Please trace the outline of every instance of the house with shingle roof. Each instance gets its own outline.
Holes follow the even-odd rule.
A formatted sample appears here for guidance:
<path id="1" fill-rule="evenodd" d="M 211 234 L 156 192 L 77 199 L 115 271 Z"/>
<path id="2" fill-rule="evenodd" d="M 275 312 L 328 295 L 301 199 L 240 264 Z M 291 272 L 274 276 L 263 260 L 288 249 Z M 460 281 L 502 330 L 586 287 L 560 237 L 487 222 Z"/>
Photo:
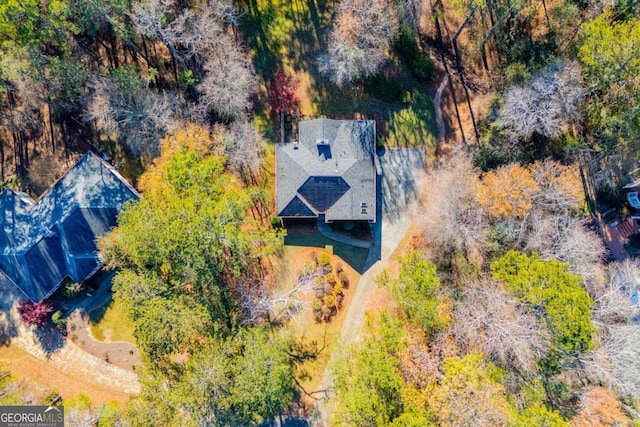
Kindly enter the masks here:
<path id="1" fill-rule="evenodd" d="M 361 120 L 345 120 L 317 119 L 298 123 L 298 141 L 276 145 L 276 208 L 277 216 L 283 218 L 316 218 L 328 223 L 335 221 L 367 221 L 373 224 L 376 220 L 376 170 L 374 161 L 375 147 L 375 121 Z"/>
<path id="2" fill-rule="evenodd" d="M 140 198 L 137 192 L 114 168 L 90 151 L 85 155 L 36 201 L 26 194 L 7 189 L 0 194 L 0 284 L 13 285 L 20 289 L 30 301 L 37 302 L 49 297 L 67 280 L 82 282 L 97 272 L 102 265 L 97 254 L 96 240 L 116 225 L 116 217 L 125 202 Z"/>

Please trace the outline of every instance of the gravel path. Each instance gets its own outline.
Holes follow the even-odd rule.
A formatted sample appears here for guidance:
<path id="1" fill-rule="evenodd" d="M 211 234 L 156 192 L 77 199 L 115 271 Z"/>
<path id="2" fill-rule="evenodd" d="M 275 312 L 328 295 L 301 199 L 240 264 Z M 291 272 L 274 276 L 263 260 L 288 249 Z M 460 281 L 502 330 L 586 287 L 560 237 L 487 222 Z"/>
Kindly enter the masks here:
<path id="1" fill-rule="evenodd" d="M 446 131 L 443 118 L 441 105 L 440 104 L 443 91 L 448 83 L 449 75 L 446 73 L 434 97 L 433 103 L 435 108 L 437 128 L 438 128 L 438 137 L 441 141 L 445 139 Z"/>
<path id="2" fill-rule="evenodd" d="M 25 325 L 20 321 L 17 311 L 17 302 L 22 296 L 17 294 L 16 289 L 2 288 L 0 292 L 0 329 L 2 333 L 2 343 L 8 347 L 14 347 L 23 351 L 51 369 L 51 376 L 62 377 L 67 376 L 78 384 L 87 384 L 95 390 L 104 390 L 107 394 L 110 390 L 118 398 L 124 395 L 131 395 L 140 393 L 140 384 L 136 374 L 130 370 L 123 369 L 100 358 L 88 353 L 54 329 L 39 330 Z M 74 390 L 80 392 L 84 390 Z"/>
<path id="3" fill-rule="evenodd" d="M 70 376 L 80 378 L 95 385 L 123 393 L 136 394 L 140 393 L 140 384 L 135 373 L 116 366 L 86 352 L 68 339 L 61 342 L 58 349 L 48 352 L 43 349 L 43 337 L 34 328 L 19 324 L 17 328 L 17 334 L 10 343 L 19 347 L 28 353 Z M 57 331 L 51 334 L 51 339 L 56 340 Z"/>
<path id="4" fill-rule="evenodd" d="M 140 353 L 134 344 L 128 342 L 118 341 L 108 341 L 102 342 L 95 339 L 91 333 L 88 322 L 88 317 L 85 312 L 78 309 L 73 312 L 68 318 L 69 337 L 71 337 L 73 342 L 83 350 L 100 359 L 107 360 L 111 364 L 127 370 L 132 371 L 143 366 L 140 357 Z"/>

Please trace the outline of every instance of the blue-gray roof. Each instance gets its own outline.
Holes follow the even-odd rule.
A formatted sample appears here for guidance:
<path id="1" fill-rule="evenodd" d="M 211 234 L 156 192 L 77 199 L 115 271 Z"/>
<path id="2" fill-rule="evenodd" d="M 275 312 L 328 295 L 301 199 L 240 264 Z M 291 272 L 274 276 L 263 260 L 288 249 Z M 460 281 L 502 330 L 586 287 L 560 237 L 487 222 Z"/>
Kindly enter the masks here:
<path id="1" fill-rule="evenodd" d="M 139 194 L 109 165 L 90 151 L 84 156 L 35 202 L 27 195 L 7 189 L 0 194 L 0 282 L 14 283 L 31 301 L 37 302 L 51 295 L 66 278 L 79 282 L 85 280 L 99 268 L 101 264 L 97 256 L 96 239 L 116 225 L 117 214 L 126 201 L 139 198 Z"/>
<path id="2" fill-rule="evenodd" d="M 375 137 L 375 121 L 318 119 L 298 123 L 298 143 L 277 144 L 276 149 L 276 214 L 281 217 L 318 217 L 324 214 L 325 221 L 344 220 L 376 220 L 376 173 L 374 161 Z"/>

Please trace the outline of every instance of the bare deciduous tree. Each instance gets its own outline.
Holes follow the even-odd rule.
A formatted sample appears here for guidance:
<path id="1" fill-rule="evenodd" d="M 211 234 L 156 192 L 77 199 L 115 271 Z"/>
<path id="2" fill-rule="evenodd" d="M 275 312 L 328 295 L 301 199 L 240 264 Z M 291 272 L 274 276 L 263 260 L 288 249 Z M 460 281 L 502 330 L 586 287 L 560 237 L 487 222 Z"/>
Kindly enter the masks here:
<path id="1" fill-rule="evenodd" d="M 249 58 L 243 47 L 229 32 L 228 26 L 237 22 L 233 5 L 227 1 L 201 2 L 188 9 L 176 11 L 177 7 L 174 0 L 149 0 L 134 7 L 131 17 L 140 33 L 159 39 L 164 43 L 182 70 L 186 70 L 192 65 L 203 72 L 197 85 L 198 105 L 192 110 L 205 120 L 213 108 L 222 116 L 236 117 L 242 115 L 250 107 L 250 99 L 257 90 L 257 79 Z M 167 22 L 167 17 L 176 17 Z"/>
<path id="2" fill-rule="evenodd" d="M 608 280 L 604 289 L 595 297 L 596 305 L 594 309 L 593 316 L 594 322 L 601 325 L 628 324 L 640 318 L 640 306 L 637 299 L 640 298 L 640 261 L 636 260 L 626 260 L 622 263 L 617 262 L 611 263 L 608 267 Z"/>
<path id="3" fill-rule="evenodd" d="M 206 117 L 210 109 L 214 109 L 222 115 L 234 117 L 240 116 L 248 110 L 251 104 L 251 97 L 257 90 L 257 79 L 251 63 L 247 55 L 236 46 L 231 46 L 233 39 L 228 35 L 228 47 L 212 54 L 203 67 L 205 74 L 202 80 L 196 87 L 198 91 L 198 105 L 196 110 Z"/>
<path id="4" fill-rule="evenodd" d="M 392 40 L 398 34 L 398 25 L 395 7 L 388 0 L 342 0 L 339 5 L 333 28 L 329 36 L 328 55 L 319 59 L 320 68 L 329 75 L 337 84 L 345 84 L 362 77 L 366 77 L 376 74 L 384 62 Z"/>
<path id="5" fill-rule="evenodd" d="M 513 368 L 522 373 L 531 373 L 537 371 L 537 361 L 545 355 L 550 346 L 550 334 L 534 315 L 526 310 L 499 284 L 492 281 L 481 283 L 474 283 L 466 287 L 464 293 L 465 298 L 456 304 L 454 312 L 454 334 L 460 346 L 468 353 L 480 352 L 486 355 L 495 363 L 505 368 Z"/>
<path id="6" fill-rule="evenodd" d="M 567 131 L 569 126 L 577 125 L 584 92 L 581 70 L 577 62 L 573 61 L 558 61 L 540 71 L 528 84 L 512 86 L 504 92 L 504 102 L 500 110 L 499 119 L 503 126 L 512 133 L 512 137 L 515 141 L 519 137 L 530 138 L 535 132 L 550 138 L 555 138 Z"/>
<path id="7" fill-rule="evenodd" d="M 594 382 L 600 383 L 612 388 L 624 395 L 632 396 L 636 399 L 640 397 L 640 376 L 636 373 L 640 372 L 640 332 L 637 325 L 627 324 L 623 325 L 611 325 L 604 328 L 602 346 L 594 351 L 587 354 L 583 362 L 586 372 Z"/>
<path id="8" fill-rule="evenodd" d="M 596 289 L 601 285 L 603 278 L 601 266 L 607 252 L 599 235 L 586 227 L 584 219 L 567 213 L 546 213 L 539 211 L 534 211 L 528 219 L 528 230 L 524 237 L 526 250 L 530 252 L 538 252 L 543 259 L 556 259 L 568 263 L 572 269 L 582 276 L 588 289 Z"/>
<path id="9" fill-rule="evenodd" d="M 147 1 L 134 3 L 130 17 L 136 29 L 139 33 L 148 37 L 159 39 L 167 48 L 171 54 L 172 58 L 182 66 L 185 64 L 183 57 L 177 50 L 176 45 L 178 41 L 178 35 L 176 30 L 173 26 L 166 22 L 167 17 L 172 16 L 176 7 L 174 0 L 145 0 Z"/>
<path id="10" fill-rule="evenodd" d="M 596 305 L 593 312 L 593 320 L 600 330 L 601 336 L 601 346 L 586 356 L 583 363 L 586 372 L 594 381 L 611 387 L 621 393 L 636 398 L 640 398 L 640 376 L 636 373 L 640 372 L 640 330 L 637 324 L 640 314 L 640 307 L 638 303 L 640 288 L 640 262 L 636 260 L 628 260 L 621 263 L 612 263 L 608 269 L 608 282 L 602 291 L 596 296 Z"/>
<path id="11" fill-rule="evenodd" d="M 459 250 L 474 251 L 482 251 L 486 246 L 488 229 L 487 220 L 481 209 L 477 207 L 476 196 L 479 172 L 474 168 L 470 159 L 463 152 L 456 152 L 446 161 L 438 165 L 432 170 L 427 178 L 429 183 L 423 196 L 424 203 L 423 224 L 425 235 L 431 242 L 436 244 L 443 252 L 451 252 Z"/>
<path id="12" fill-rule="evenodd" d="M 124 142 L 134 155 L 153 155 L 157 153 L 159 148 L 159 140 L 168 132 L 175 127 L 175 119 L 173 115 L 174 105 L 168 96 L 155 94 L 140 87 L 132 89 L 129 85 L 123 86 L 109 78 L 101 77 L 95 77 L 90 84 L 92 89 L 87 105 L 87 109 L 84 120 L 93 124 L 98 129 L 110 137 L 114 136 Z"/>
<path id="13" fill-rule="evenodd" d="M 316 268 L 308 271 L 302 271 L 291 289 L 277 294 L 273 290 L 268 288 L 263 281 L 252 278 L 246 278 L 236 281 L 233 288 L 233 293 L 240 306 L 242 314 L 241 323 L 246 324 L 253 324 L 268 320 L 275 323 L 288 321 L 292 318 L 304 307 L 301 295 L 312 291 L 316 285 L 315 280 L 323 275 L 320 270 Z"/>
<path id="14" fill-rule="evenodd" d="M 234 122 L 231 126 L 227 134 L 225 152 L 231 166 L 237 171 L 244 169 L 255 171 L 259 165 L 260 161 L 260 146 L 262 139 L 262 135 L 246 120 L 241 119 Z"/>

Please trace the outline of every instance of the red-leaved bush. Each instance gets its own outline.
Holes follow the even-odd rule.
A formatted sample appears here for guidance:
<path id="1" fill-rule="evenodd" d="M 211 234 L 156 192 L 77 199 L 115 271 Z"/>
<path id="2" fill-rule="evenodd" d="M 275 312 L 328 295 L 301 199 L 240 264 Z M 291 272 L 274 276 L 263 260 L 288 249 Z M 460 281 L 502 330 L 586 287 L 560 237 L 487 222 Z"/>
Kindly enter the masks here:
<path id="1" fill-rule="evenodd" d="M 298 86 L 298 83 L 292 75 L 287 74 L 281 70 L 278 70 L 275 74 L 274 78 L 269 84 L 267 91 L 269 105 L 275 113 L 290 112 L 297 110 L 299 101 L 295 93 Z"/>
<path id="2" fill-rule="evenodd" d="M 22 321 L 30 325 L 35 325 L 40 329 L 46 321 L 48 316 L 53 310 L 52 305 L 43 301 L 36 303 L 26 300 L 22 300 L 18 306 L 18 312 Z"/>

